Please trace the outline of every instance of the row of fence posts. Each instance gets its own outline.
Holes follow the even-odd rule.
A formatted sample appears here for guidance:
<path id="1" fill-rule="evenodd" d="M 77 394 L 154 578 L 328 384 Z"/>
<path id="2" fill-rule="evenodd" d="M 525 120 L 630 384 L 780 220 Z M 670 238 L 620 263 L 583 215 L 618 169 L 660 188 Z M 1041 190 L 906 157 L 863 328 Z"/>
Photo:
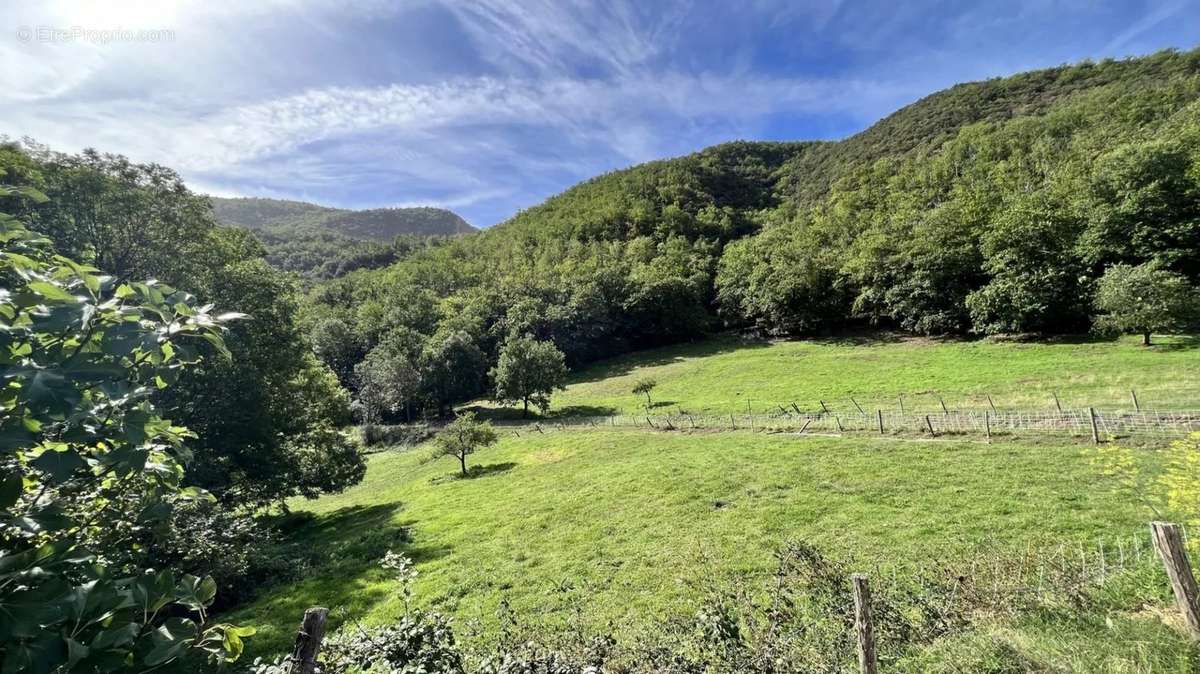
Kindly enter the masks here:
<path id="1" fill-rule="evenodd" d="M 1200 592 L 1187 555 L 1182 528 L 1179 524 L 1153 521 L 1150 525 L 1152 542 L 1164 566 L 1190 638 L 1200 642 Z M 858 662 L 861 674 L 878 674 L 878 660 L 869 576 L 862 574 L 853 574 L 851 578 L 854 603 L 854 629 L 856 634 Z M 317 658 L 324 635 L 329 611 L 321 606 L 306 609 L 291 655 L 287 658 L 290 664 L 289 674 L 314 674 L 317 670 Z"/>
<path id="2" fill-rule="evenodd" d="M 1081 422 L 1084 431 L 1089 425 L 1093 443 L 1101 444 L 1101 418 L 1094 407 L 1087 407 L 1086 421 L 1074 415 L 1074 411 L 1064 408 L 1056 392 L 1050 391 L 1056 409 L 1059 414 Z M 983 430 L 988 440 L 992 439 L 994 425 L 998 423 L 1002 427 L 1012 424 L 1011 413 L 1007 416 L 998 409 L 991 395 L 985 394 L 990 410 L 984 410 Z M 839 432 L 845 432 L 841 416 L 834 414 L 825 400 L 818 400 L 821 410 L 814 416 L 805 414 L 794 401 L 789 403 L 798 416 L 809 416 L 798 433 L 806 431 L 813 421 L 821 417 L 831 417 L 836 424 Z M 852 394 L 849 399 L 864 421 L 874 426 L 880 435 L 886 435 L 884 408 L 875 408 L 872 415 Z M 935 427 L 933 414 L 916 415 L 917 423 L 924 421 L 923 428 L 934 437 L 947 430 Z M 762 425 L 756 423 L 756 415 L 750 398 L 746 398 L 746 417 L 748 429 L 756 430 Z M 945 419 L 952 419 L 964 412 L 950 410 L 942 396 L 935 394 Z M 660 428 L 651 417 L 634 415 L 633 419 L 636 426 L 643 418 L 649 427 Z M 1135 411 L 1141 413 L 1142 409 L 1135 389 L 1130 389 L 1129 393 Z M 908 413 L 904 393 L 897 397 L 901 416 Z M 668 415 L 659 422 L 668 430 L 676 430 Z M 697 428 L 695 416 L 681 411 L 680 415 L 688 419 L 692 428 Z M 736 415 L 729 413 L 730 428 L 736 430 L 738 426 Z M 790 417 L 791 413 L 785 406 L 776 404 L 782 415 Z M 609 415 L 608 425 L 616 426 L 618 415 Z M 535 431 L 543 432 L 540 424 L 534 424 Z M 597 426 L 595 419 L 588 419 L 587 424 Z M 1020 422 L 1020 416 L 1027 412 L 1015 412 Z M 564 423 L 558 422 L 559 428 L 565 428 Z M 1181 413 L 1190 417 L 1193 413 Z M 521 432 L 513 430 L 518 437 Z M 769 422 L 764 428 L 771 428 Z M 1155 423 L 1162 423 L 1161 418 Z"/>
<path id="3" fill-rule="evenodd" d="M 1088 407 L 1086 419 L 1092 439 L 1095 444 L 1101 444 L 1100 416 L 1094 407 Z M 985 410 L 983 414 L 983 431 L 989 442 L 993 437 L 993 424 L 998 423 L 1011 425 L 1011 419 L 1006 420 L 1002 415 L 998 418 L 991 412 Z M 871 424 L 880 435 L 886 435 L 888 430 L 885 424 L 885 417 L 882 409 L 877 408 L 872 416 L 863 412 L 863 420 L 872 419 Z M 634 425 L 638 425 L 643 418 L 647 426 L 657 429 L 677 430 L 670 417 L 662 417 L 658 425 L 650 416 L 634 418 Z M 935 428 L 933 420 L 936 415 L 927 414 L 916 418 L 924 421 L 923 427 L 931 436 L 936 437 L 941 433 L 956 432 L 955 428 Z M 819 416 L 810 416 L 796 431 L 802 435 Z M 839 415 L 831 415 L 840 433 L 846 430 Z M 749 430 L 757 430 L 753 413 L 747 415 Z M 694 415 L 681 414 L 689 420 L 691 428 L 698 428 Z M 729 414 L 730 429 L 738 429 L 735 415 Z M 616 427 L 617 415 L 607 417 L 609 425 Z M 533 429 L 540 433 L 544 432 L 540 424 L 534 424 Z M 594 419 L 586 419 L 587 423 L 593 427 L 598 426 Z M 556 426 L 561 430 L 566 430 L 566 425 L 559 421 Z M 513 435 L 520 437 L 520 430 L 513 429 Z M 955 413 L 945 412 L 945 416 Z M 1064 415 L 1070 411 L 1063 410 Z M 952 417 L 946 416 L 942 421 Z"/>

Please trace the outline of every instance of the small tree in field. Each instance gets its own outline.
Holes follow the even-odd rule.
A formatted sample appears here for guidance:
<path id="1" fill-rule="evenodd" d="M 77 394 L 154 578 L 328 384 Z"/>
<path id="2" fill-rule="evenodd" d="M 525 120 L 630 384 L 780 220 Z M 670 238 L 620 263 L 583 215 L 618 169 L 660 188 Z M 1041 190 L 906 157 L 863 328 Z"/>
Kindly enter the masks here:
<path id="1" fill-rule="evenodd" d="M 531 401 L 543 414 L 549 407 L 549 396 L 556 389 L 563 389 L 567 373 L 563 354 L 549 341 L 538 341 L 529 336 L 510 338 L 503 347 L 497 365 L 490 373 L 496 385 L 495 398 L 500 403 L 523 402 L 523 416 L 527 417 Z"/>
<path id="2" fill-rule="evenodd" d="M 445 427 L 435 438 L 434 442 L 439 454 L 456 457 L 460 463 L 461 475 L 467 476 L 466 460 L 467 456 L 496 443 L 498 437 L 492 425 L 488 422 L 481 422 L 477 420 L 474 413 L 466 413 L 456 419 Z"/>
<path id="3" fill-rule="evenodd" d="M 648 410 L 651 406 L 651 391 L 657 386 L 657 382 L 651 378 L 645 378 L 638 380 L 632 390 L 632 393 L 639 395 L 645 395 L 646 399 L 646 406 Z"/>
<path id="4" fill-rule="evenodd" d="M 1103 314 L 1095 320 L 1098 328 L 1115 332 L 1141 334 L 1145 345 L 1151 345 L 1151 333 L 1186 329 L 1196 316 L 1196 290 L 1184 276 L 1161 268 L 1154 261 L 1135 266 L 1120 264 L 1110 267 L 1098 282 L 1095 305 Z"/>

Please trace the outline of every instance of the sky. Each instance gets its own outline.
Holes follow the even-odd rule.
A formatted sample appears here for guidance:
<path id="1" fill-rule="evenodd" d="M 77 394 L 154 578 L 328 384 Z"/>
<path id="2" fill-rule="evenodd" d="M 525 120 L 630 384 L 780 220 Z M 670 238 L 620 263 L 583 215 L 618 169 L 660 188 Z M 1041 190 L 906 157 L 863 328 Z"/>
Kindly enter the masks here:
<path id="1" fill-rule="evenodd" d="M 194 190 L 216 195 L 296 199 L 345 208 L 427 205 L 449 207 L 477 226 L 491 226 L 591 176 L 653 159 L 676 156 L 733 139 L 778 140 L 841 139 L 899 108 L 951 84 L 1088 59 L 1115 58 L 1200 45 L 1200 0 L 1097 1 L 1087 0 L 926 1 L 922 0 L 807 1 L 565 0 L 395 0 L 154 0 L 7 0 L 0 5 L 0 135 L 31 138 L 68 153 L 89 147 L 175 168 Z"/>

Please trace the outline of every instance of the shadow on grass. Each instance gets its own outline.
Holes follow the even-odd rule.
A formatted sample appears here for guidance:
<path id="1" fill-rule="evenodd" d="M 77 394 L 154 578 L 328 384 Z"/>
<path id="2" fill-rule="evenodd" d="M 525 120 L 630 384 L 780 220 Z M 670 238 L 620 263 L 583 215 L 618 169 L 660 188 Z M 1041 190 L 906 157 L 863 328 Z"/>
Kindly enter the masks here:
<path id="1" fill-rule="evenodd" d="M 287 650 L 305 610 L 315 605 L 331 608 L 331 630 L 340 622 L 341 608 L 350 616 L 364 615 L 377 605 L 394 597 L 396 592 L 388 581 L 388 572 L 379 565 L 387 551 L 403 552 L 420 568 L 421 564 L 450 554 L 449 546 L 423 544 L 411 534 L 417 520 L 397 517 L 404 510 L 400 501 L 369 506 L 353 506 L 322 516 L 288 515 L 282 525 L 291 530 L 287 549 L 293 558 L 295 575 L 284 574 L 263 589 L 248 607 L 234 608 L 223 613 L 231 622 L 255 626 L 260 632 L 247 643 L 249 662 L 257 655 L 273 655 Z"/>
<path id="2" fill-rule="evenodd" d="M 911 339 L 912 335 L 890 331 L 847 331 L 823 335 L 819 335 L 803 338 L 799 338 L 794 341 L 802 341 L 829 346 L 875 346 L 898 343 L 907 339 Z"/>
<path id="3" fill-rule="evenodd" d="M 617 409 L 611 406 L 593 405 L 573 405 L 551 410 L 547 417 L 551 419 L 562 417 L 594 417 L 609 416 L 617 414 Z"/>
<path id="4" fill-rule="evenodd" d="M 755 338 L 746 338 L 727 334 L 700 341 L 654 348 L 647 351 L 639 351 L 587 365 L 577 376 L 571 378 L 571 383 L 582 383 L 593 382 L 628 374 L 637 368 L 661 366 L 696 358 L 702 358 L 740 350 L 762 348 L 769 346 L 769 342 Z M 631 347 L 638 348 L 638 344 Z"/>
<path id="5" fill-rule="evenodd" d="M 459 409 L 459 413 L 474 412 L 480 420 L 502 423 L 531 423 L 551 421 L 558 419 L 585 416 L 609 416 L 617 413 L 616 409 L 610 406 L 584 405 L 575 405 L 550 410 L 545 414 L 541 414 L 531 409 L 527 417 L 522 412 L 521 408 L 497 408 L 478 405 L 471 405 Z"/>
<path id="6" fill-rule="evenodd" d="M 439 484 L 463 480 L 471 480 L 508 472 L 518 465 L 514 462 L 503 462 L 503 463 L 469 466 L 465 476 L 458 472 L 433 478 L 431 484 Z"/>
<path id="7" fill-rule="evenodd" d="M 1158 343 L 1154 343 L 1148 348 L 1159 351 L 1179 351 L 1192 350 L 1200 348 L 1200 335 L 1181 336 L 1162 337 Z"/>

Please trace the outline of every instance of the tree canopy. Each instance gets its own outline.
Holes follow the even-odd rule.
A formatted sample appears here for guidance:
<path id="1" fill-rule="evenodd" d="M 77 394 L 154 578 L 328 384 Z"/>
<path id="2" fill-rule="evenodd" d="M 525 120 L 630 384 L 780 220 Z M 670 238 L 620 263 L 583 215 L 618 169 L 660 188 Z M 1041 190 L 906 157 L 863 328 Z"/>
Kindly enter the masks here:
<path id="1" fill-rule="evenodd" d="M 490 423 L 478 421 L 474 413 L 465 413 L 447 425 L 434 437 L 434 444 L 440 454 L 456 458 L 460 463 L 460 476 L 467 476 L 467 457 L 497 442 L 498 436 Z"/>
<path id="2" fill-rule="evenodd" d="M 502 403 L 522 403 L 524 416 L 527 416 L 530 403 L 544 413 L 550 406 L 550 396 L 554 390 L 564 388 L 567 372 L 563 354 L 550 341 L 540 341 L 527 336 L 510 337 L 501 349 L 497 365 L 490 372 L 495 385 L 495 399 Z"/>
<path id="3" fill-rule="evenodd" d="M 1155 261 L 1135 266 L 1118 264 L 1109 268 L 1099 280 L 1096 295 L 1096 306 L 1102 313 L 1097 322 L 1097 328 L 1119 332 L 1141 334 L 1145 345 L 1150 346 L 1152 332 L 1181 331 L 1193 326 L 1200 315 L 1200 292 L 1183 275 L 1162 269 Z"/>

